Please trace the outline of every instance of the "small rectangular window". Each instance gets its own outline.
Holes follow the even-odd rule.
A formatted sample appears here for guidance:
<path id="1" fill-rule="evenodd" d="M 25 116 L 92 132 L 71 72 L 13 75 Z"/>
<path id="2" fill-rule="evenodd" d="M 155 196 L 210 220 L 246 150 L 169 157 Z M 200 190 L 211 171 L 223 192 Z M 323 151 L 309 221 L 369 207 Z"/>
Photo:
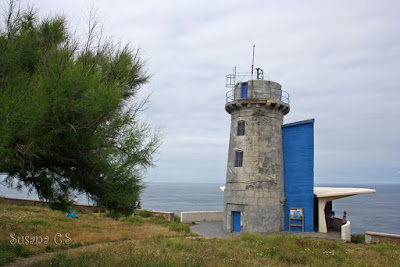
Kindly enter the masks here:
<path id="1" fill-rule="evenodd" d="M 245 134 L 245 122 L 243 121 L 239 121 L 237 127 L 237 136 L 244 136 Z"/>
<path id="2" fill-rule="evenodd" d="M 236 151 L 235 154 L 235 167 L 242 167 L 243 161 L 243 151 Z"/>

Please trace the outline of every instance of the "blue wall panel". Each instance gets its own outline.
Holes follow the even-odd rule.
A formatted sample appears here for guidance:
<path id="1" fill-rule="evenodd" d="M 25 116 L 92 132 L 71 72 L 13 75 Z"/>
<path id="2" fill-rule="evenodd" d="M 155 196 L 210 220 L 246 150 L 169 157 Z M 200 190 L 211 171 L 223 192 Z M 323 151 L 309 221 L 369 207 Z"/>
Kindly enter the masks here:
<path id="1" fill-rule="evenodd" d="M 282 126 L 283 153 L 284 157 L 285 198 L 286 196 L 285 213 L 285 231 L 289 231 L 289 212 L 290 208 L 303 208 L 304 214 L 304 224 L 306 232 L 314 232 L 314 194 L 313 190 L 314 186 L 314 128 L 313 130 L 314 119 L 311 120 L 288 124 Z M 301 227 L 292 227 L 291 231 L 301 231 Z"/>

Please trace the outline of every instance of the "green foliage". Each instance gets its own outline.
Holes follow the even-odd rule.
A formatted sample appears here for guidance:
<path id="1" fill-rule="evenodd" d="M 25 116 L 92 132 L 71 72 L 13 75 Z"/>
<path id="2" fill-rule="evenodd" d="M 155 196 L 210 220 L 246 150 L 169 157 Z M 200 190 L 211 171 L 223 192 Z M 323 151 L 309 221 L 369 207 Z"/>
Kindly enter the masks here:
<path id="1" fill-rule="evenodd" d="M 11 186 L 20 187 L 24 185 L 36 191 L 40 198 L 59 204 L 52 207 L 64 207 L 67 197 L 73 190 L 87 193 L 96 203 L 117 213 L 131 214 L 143 186 L 141 181 L 146 168 L 152 166 L 152 156 L 159 144 L 159 135 L 151 130 L 148 124 L 138 122 L 138 115 L 147 102 L 138 100 L 137 95 L 139 88 L 148 81 L 149 76 L 143 71 L 143 64 L 137 52 L 127 46 L 120 48 L 112 43 L 102 42 L 96 30 L 96 23 L 91 16 L 89 25 L 90 29 L 85 43 L 80 43 L 68 29 L 67 20 L 62 16 L 51 16 L 41 20 L 33 10 L 16 10 L 16 5 L 11 1 L 5 23 L 0 25 L 0 173 L 7 174 L 6 182 Z"/>
<path id="2" fill-rule="evenodd" d="M 102 217 L 106 217 L 113 218 L 115 220 L 119 220 L 117 219 L 121 218 L 121 214 L 119 212 L 111 211 L 106 211 L 106 212 L 101 214 L 100 216 Z"/>
<path id="3" fill-rule="evenodd" d="M 186 233 L 190 233 L 190 226 L 192 225 L 188 224 L 185 224 L 176 222 L 172 222 L 169 227 L 170 230 L 173 231 L 182 231 Z"/>
<path id="4" fill-rule="evenodd" d="M 136 210 L 136 214 L 139 216 L 143 217 L 144 218 L 152 217 L 153 215 L 150 211 L 146 210 Z"/>
<path id="5" fill-rule="evenodd" d="M 365 243 L 365 234 L 360 233 L 358 234 L 352 234 L 351 237 L 351 242 L 354 243 Z"/>
<path id="6" fill-rule="evenodd" d="M 26 247 L 26 246 L 18 244 L 13 245 L 8 243 L 0 243 L 0 266 L 13 261 L 20 257 L 22 258 L 27 257 L 32 254 L 31 253 Z"/>

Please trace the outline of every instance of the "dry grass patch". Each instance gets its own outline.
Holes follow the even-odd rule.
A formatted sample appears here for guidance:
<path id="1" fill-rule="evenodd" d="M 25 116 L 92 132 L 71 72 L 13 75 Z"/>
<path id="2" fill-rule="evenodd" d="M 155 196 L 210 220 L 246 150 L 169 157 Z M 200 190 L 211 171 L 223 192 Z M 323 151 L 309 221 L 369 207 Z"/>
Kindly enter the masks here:
<path id="1" fill-rule="evenodd" d="M 126 218 L 117 220 L 104 216 L 104 214 L 89 213 L 77 214 L 80 218 L 76 219 L 68 218 L 65 212 L 58 211 L 54 211 L 48 208 L 12 205 L 8 204 L 0 203 L 0 244 L 4 244 L 5 249 L 10 248 L 10 241 L 15 245 L 20 244 L 31 253 L 35 254 L 45 252 L 54 251 L 67 248 L 120 240 L 149 238 L 163 236 L 161 237 L 184 236 L 188 234 L 183 232 L 170 231 L 167 224 L 154 223 L 151 218 Z"/>

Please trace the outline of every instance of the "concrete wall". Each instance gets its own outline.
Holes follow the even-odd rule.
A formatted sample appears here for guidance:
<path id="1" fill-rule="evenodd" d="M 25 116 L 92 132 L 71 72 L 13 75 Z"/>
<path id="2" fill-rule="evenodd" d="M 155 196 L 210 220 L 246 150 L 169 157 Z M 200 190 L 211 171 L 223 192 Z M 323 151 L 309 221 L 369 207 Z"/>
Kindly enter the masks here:
<path id="1" fill-rule="evenodd" d="M 207 221 L 223 221 L 223 211 L 202 211 L 198 212 L 181 212 L 181 222 L 186 223 L 194 222 Z"/>
<path id="2" fill-rule="evenodd" d="M 272 85 L 276 95 L 280 95 L 280 84 L 261 80 L 259 81 L 249 81 L 248 94 L 248 99 L 241 99 L 227 103 L 225 108 L 231 115 L 231 126 L 227 168 L 226 184 L 224 194 L 224 220 L 223 227 L 227 232 L 232 232 L 232 211 L 241 212 L 241 230 L 252 232 L 279 232 L 283 230 L 284 205 L 285 198 L 284 193 L 284 182 L 282 136 L 283 115 L 289 112 L 289 105 L 269 98 L 267 94 L 263 95 L 262 90 L 269 91 Z M 243 167 L 235 167 L 235 151 L 243 151 Z M 245 136 L 237 136 L 237 129 L 238 121 L 245 121 Z M 238 84 L 235 89 L 235 98 L 239 93 L 241 84 Z M 254 82 L 258 87 L 249 86 Z"/>
<path id="3" fill-rule="evenodd" d="M 346 242 L 350 242 L 351 240 L 351 226 L 350 221 L 346 221 L 348 222 L 346 224 L 341 226 L 341 239 Z"/>
<path id="4" fill-rule="evenodd" d="M 385 233 L 375 232 L 371 232 L 367 231 L 369 232 L 365 232 L 365 243 L 371 244 L 372 243 L 390 242 L 395 243 L 400 245 L 400 235 L 394 234 Z"/>

